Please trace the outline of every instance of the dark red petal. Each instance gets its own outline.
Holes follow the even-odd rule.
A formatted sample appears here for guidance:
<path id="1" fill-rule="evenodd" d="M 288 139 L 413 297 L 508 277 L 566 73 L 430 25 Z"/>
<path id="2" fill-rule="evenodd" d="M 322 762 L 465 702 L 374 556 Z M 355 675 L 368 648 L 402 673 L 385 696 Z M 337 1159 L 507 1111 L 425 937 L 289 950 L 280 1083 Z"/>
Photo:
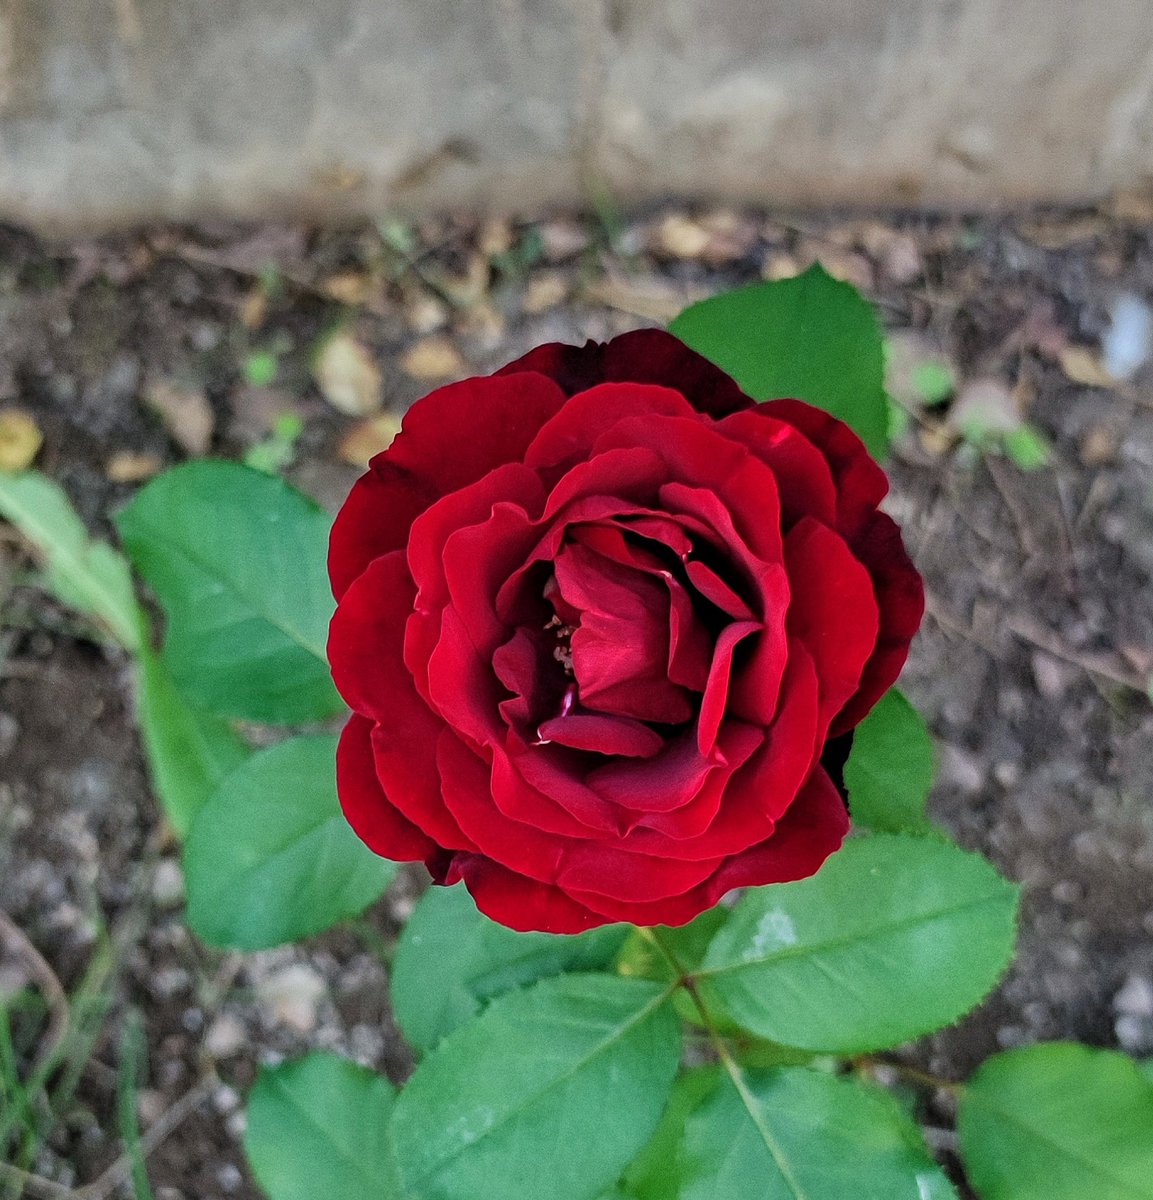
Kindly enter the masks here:
<path id="1" fill-rule="evenodd" d="M 659 753 L 664 744 L 663 738 L 646 724 L 626 717 L 573 713 L 544 721 L 539 727 L 538 734 L 542 741 L 555 743 L 575 749 L 628 758 L 650 758 Z"/>
<path id="2" fill-rule="evenodd" d="M 596 439 L 596 452 L 645 448 L 657 454 L 667 464 L 669 477 L 682 487 L 710 490 L 726 509 L 743 542 L 764 561 L 778 561 L 780 553 L 780 509 L 776 482 L 771 469 L 741 444 L 718 433 L 706 420 L 658 416 L 622 418 Z"/>
<path id="3" fill-rule="evenodd" d="M 757 622 L 734 622 L 724 628 L 717 640 L 709 676 L 701 702 L 698 717 L 697 737 L 698 747 L 702 754 L 708 754 L 714 744 L 727 706 L 734 654 L 738 646 L 743 640 L 761 633 L 762 627 Z"/>
<path id="4" fill-rule="evenodd" d="M 789 637 L 802 643 L 813 657 L 821 687 L 822 724 L 827 725 L 858 688 L 864 667 L 876 645 L 879 626 L 878 608 L 868 571 L 853 555 L 841 537 L 811 518 L 805 518 L 790 531 L 785 540 L 785 555 L 791 593 L 787 622 Z"/>
<path id="5" fill-rule="evenodd" d="M 403 419 L 401 430 L 382 457 L 428 486 L 437 497 L 470 485 L 502 464 L 523 461 L 524 452 L 542 426 L 561 409 L 566 398 L 552 381 L 539 374 L 524 373 L 514 376 L 475 377 L 437 389 L 413 404 Z"/>
<path id="6" fill-rule="evenodd" d="M 412 689 L 411 677 L 403 661 L 404 624 L 411 612 L 415 589 L 402 551 L 395 551 L 375 559 L 357 578 L 341 599 L 330 623 L 327 651 L 335 685 L 351 708 L 379 722 L 391 720 L 399 694 Z"/>
<path id="7" fill-rule="evenodd" d="M 593 912 L 574 900 L 559 888 L 520 875 L 481 855 L 461 854 L 455 856 L 450 877 L 462 880 L 482 913 L 506 927 L 520 931 L 538 931 L 559 934 L 574 934 L 609 923 L 609 919 Z"/>
<path id="8" fill-rule="evenodd" d="M 679 391 L 697 411 L 716 417 L 750 407 L 753 403 L 727 374 L 669 333 L 656 329 L 642 329 L 621 335 L 606 344 L 589 342 L 582 347 L 553 343 L 542 346 L 503 368 L 499 374 L 530 370 L 540 372 L 554 379 L 569 396 L 604 382 L 630 382 L 660 384 Z"/>
<path id="9" fill-rule="evenodd" d="M 413 691 L 408 696 L 398 698 L 397 712 L 388 726 L 377 725 L 372 732 L 372 745 L 377 776 L 385 793 L 402 815 L 425 832 L 439 846 L 445 849 L 476 849 L 473 841 L 461 829 L 443 802 L 437 765 L 436 748 L 442 738 L 452 734 L 424 708 Z M 410 714 L 402 710 L 414 705 L 420 705 Z"/>
<path id="10" fill-rule="evenodd" d="M 849 829 L 848 817 L 840 797 L 826 773 L 818 767 L 769 838 L 727 859 L 709 879 L 684 893 L 648 903 L 615 901 L 598 893 L 572 889 L 573 900 L 586 905 L 609 920 L 628 921 L 643 925 L 682 925 L 717 902 L 733 888 L 791 881 L 815 874 L 829 855 L 838 849 Z"/>
<path id="11" fill-rule="evenodd" d="M 445 804 L 461 828 L 480 852 L 514 870 L 544 882 L 556 882 L 565 850 L 578 842 L 507 817 L 495 804 L 492 797 L 491 768 L 449 732 L 439 741 L 436 762 Z"/>
<path id="12" fill-rule="evenodd" d="M 883 471 L 871 457 L 860 439 L 849 426 L 827 413 L 799 400 L 781 399 L 769 401 L 759 406 L 758 411 L 784 421 L 800 430 L 824 455 L 832 472 L 837 491 L 837 530 L 850 539 L 859 533 L 888 491 L 888 481 Z"/>
<path id="13" fill-rule="evenodd" d="M 532 468 L 549 468 L 587 459 L 598 436 L 614 423 L 627 417 L 653 415 L 694 417 L 694 409 L 679 392 L 668 387 L 635 383 L 604 383 L 573 395 L 559 412 L 542 427 L 525 453 L 524 462 Z"/>
<path id="14" fill-rule="evenodd" d="M 729 858 L 708 885 L 710 894 L 717 900 L 732 888 L 787 882 L 814 875 L 827 858 L 840 847 L 849 830 L 849 817 L 839 794 L 826 772 L 818 767 L 780 821 L 770 838 L 742 853 Z"/>
<path id="15" fill-rule="evenodd" d="M 567 893 L 584 895 L 588 893 L 618 901 L 649 902 L 680 894 L 698 885 L 722 864 L 723 858 L 695 861 L 636 854 L 601 843 L 577 842 L 566 848 L 558 883 Z"/>
<path id="16" fill-rule="evenodd" d="M 374 557 L 406 545 L 413 520 L 439 497 L 470 484 L 502 464 L 519 461 L 540 427 L 564 405 L 564 395 L 550 379 L 529 372 L 511 378 L 477 377 L 446 386 L 415 402 L 405 415 L 401 431 L 387 450 L 373 458 L 367 473 L 358 480 L 334 522 L 329 551 L 330 578 L 337 600 Z"/>
<path id="17" fill-rule="evenodd" d="M 376 557 L 405 546 L 412 522 L 436 497 L 429 487 L 377 455 L 367 472 L 357 480 L 337 515 L 330 536 L 328 555 L 328 569 L 334 597 L 339 601 L 352 583 Z"/>
<path id="18" fill-rule="evenodd" d="M 438 848 L 435 842 L 399 812 L 388 800 L 377 777 L 371 739 L 373 723 L 355 712 L 344 726 L 338 745 L 336 760 L 337 791 L 344 815 L 358 836 L 376 854 L 395 861 L 422 861 L 434 854 Z"/>
<path id="19" fill-rule="evenodd" d="M 908 654 L 909 645 L 919 626 L 924 612 L 924 586 L 904 547 L 899 528 L 886 514 L 876 513 L 851 548 L 871 576 L 880 614 L 880 627 L 875 651 L 863 670 L 858 690 L 837 716 L 830 732 L 833 737 L 854 727 L 898 676 Z"/>
<path id="20" fill-rule="evenodd" d="M 796 427 L 772 416 L 767 405 L 759 405 L 751 409 L 731 415 L 718 423 L 717 430 L 745 445 L 773 470 L 780 496 L 783 526 L 786 530 L 804 515 L 812 516 L 831 526 L 837 522 L 837 493 L 830 465 L 820 450 Z"/>

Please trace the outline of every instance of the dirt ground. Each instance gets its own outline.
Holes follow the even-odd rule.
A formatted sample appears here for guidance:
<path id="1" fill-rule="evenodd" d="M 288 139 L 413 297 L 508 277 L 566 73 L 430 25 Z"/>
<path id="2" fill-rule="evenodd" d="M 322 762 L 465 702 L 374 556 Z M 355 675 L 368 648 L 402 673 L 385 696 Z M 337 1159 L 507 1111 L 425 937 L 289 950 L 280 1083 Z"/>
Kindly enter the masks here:
<path id="1" fill-rule="evenodd" d="M 109 536 L 108 516 L 147 474 L 195 452 L 243 456 L 286 414 L 302 422 L 287 475 L 333 509 L 403 408 L 438 381 L 491 369 L 542 340 L 574 341 L 668 320 L 687 301 L 735 283 L 791 273 L 815 258 L 866 290 L 906 353 L 937 356 L 956 377 L 952 393 L 913 413 L 892 454 L 892 504 L 930 591 L 930 610 L 902 681 L 939 738 L 940 770 L 931 811 L 963 844 L 980 849 L 1027 887 L 1018 959 L 994 997 L 956 1027 L 909 1050 L 909 1060 L 956 1079 L 997 1048 L 1062 1037 L 1153 1054 L 1153 709 L 1143 691 L 1153 666 L 1153 373 L 1147 365 L 1116 386 L 1102 372 L 1096 352 L 1117 321 L 1117 296 L 1139 305 L 1153 295 L 1153 213 L 1130 204 L 1118 210 L 992 218 L 778 214 L 668 209 L 631 218 L 558 216 L 534 225 L 460 218 L 325 231 L 290 226 L 159 228 L 97 240 L 49 244 L 14 229 L 0 230 L 0 407 L 27 410 L 45 435 L 38 465 L 61 483 L 92 528 Z M 257 1061 L 327 1046 L 402 1079 L 409 1062 L 387 1018 L 387 955 L 415 886 L 407 879 L 355 926 L 296 947 L 237 957 L 206 950 L 183 927 L 178 854 L 150 794 L 132 720 L 128 664 L 33 587 L 17 540 L 0 533 L 0 907 L 46 960 L 39 976 L 27 953 L 0 955 L 0 998 L 55 978 L 74 1000 L 68 1077 L 54 1089 L 52 1131 L 31 1165 L 36 1174 L 92 1196 L 131 1196 L 115 1110 L 132 1076 L 156 1200 L 256 1198 L 240 1149 L 242 1098 Z M 319 338 L 339 324 L 379 368 L 384 407 L 374 422 L 340 412 L 317 388 L 312 365 Z M 965 414 L 983 406 L 985 423 L 1028 421 L 1052 444 L 1050 464 L 1029 472 L 956 436 Z M 12 1034 L 26 1070 L 49 1034 L 41 1012 L 14 1013 Z"/>

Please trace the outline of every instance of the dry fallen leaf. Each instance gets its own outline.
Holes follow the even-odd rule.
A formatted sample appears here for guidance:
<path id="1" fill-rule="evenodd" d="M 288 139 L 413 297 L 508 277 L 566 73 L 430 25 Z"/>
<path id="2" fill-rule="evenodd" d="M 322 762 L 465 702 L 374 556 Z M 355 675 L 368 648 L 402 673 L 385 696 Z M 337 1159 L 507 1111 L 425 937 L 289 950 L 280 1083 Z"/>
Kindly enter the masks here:
<path id="1" fill-rule="evenodd" d="M 410 376 L 421 381 L 435 381 L 459 378 L 467 373 L 466 364 L 453 342 L 445 336 L 430 336 L 417 341 L 401 357 L 400 366 Z"/>
<path id="2" fill-rule="evenodd" d="M 712 236 L 709 230 L 696 221 L 686 215 L 673 213 L 667 216 L 660 222 L 656 232 L 656 250 L 672 257 L 689 260 L 698 258 L 708 246 Z"/>
<path id="3" fill-rule="evenodd" d="M 145 392 L 145 403 L 156 413 L 175 442 L 188 454 L 196 457 L 205 455 L 210 447 L 214 426 L 214 414 L 206 395 L 201 391 L 166 380 L 160 380 L 150 385 Z"/>
<path id="4" fill-rule="evenodd" d="M 525 313 L 535 315 L 557 306 L 565 300 L 568 294 L 568 285 L 565 275 L 557 270 L 539 273 L 530 280 L 526 289 L 522 306 Z"/>
<path id="5" fill-rule="evenodd" d="M 31 415 L 19 409 L 0 411 L 0 471 L 11 472 L 21 471 L 30 466 L 43 443 L 43 435 L 37 423 Z"/>
<path id="6" fill-rule="evenodd" d="M 350 416 L 365 416 L 379 409 L 383 400 L 383 387 L 381 373 L 366 349 L 349 334 L 339 331 L 326 340 L 318 353 L 313 368 L 314 377 L 323 396 L 337 410 Z"/>
<path id="7" fill-rule="evenodd" d="M 324 294 L 341 303 L 354 307 L 362 306 L 368 297 L 372 284 L 370 276 L 362 272 L 351 270 L 347 270 L 333 274 L 322 281 L 321 288 Z"/>
<path id="8" fill-rule="evenodd" d="M 113 483 L 135 483 L 151 477 L 158 473 L 163 464 L 157 455 L 126 450 L 113 453 L 105 463 L 105 477 Z"/>
<path id="9" fill-rule="evenodd" d="M 394 412 L 381 412 L 358 423 L 345 435 L 338 447 L 338 453 L 341 460 L 355 467 L 365 467 L 375 455 L 388 448 L 401 427 L 401 417 Z"/>
<path id="10" fill-rule="evenodd" d="M 1109 388 L 1116 386 L 1117 381 L 1103 366 L 1097 353 L 1089 347 L 1081 345 L 1071 345 L 1063 349 L 1058 356 L 1059 363 L 1066 376 L 1073 382 L 1092 387 Z"/>

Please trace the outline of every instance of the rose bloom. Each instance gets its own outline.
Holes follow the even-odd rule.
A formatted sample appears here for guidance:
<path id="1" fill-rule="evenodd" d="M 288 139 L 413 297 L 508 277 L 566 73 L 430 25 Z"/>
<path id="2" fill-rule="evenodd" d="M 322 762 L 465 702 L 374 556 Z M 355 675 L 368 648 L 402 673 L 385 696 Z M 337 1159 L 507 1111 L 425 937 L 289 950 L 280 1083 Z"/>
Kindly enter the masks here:
<path id="1" fill-rule="evenodd" d="M 847 425 L 796 399 L 753 403 L 727 375 L 665 332 L 644 329 L 602 344 L 542 346 L 495 374 L 442 387 L 411 407 L 400 433 L 351 490 L 332 531 L 329 566 L 337 604 L 328 647 L 335 683 L 353 711 L 339 743 L 336 780 L 346 818 L 370 849 L 393 860 L 423 860 L 438 884 L 465 883 L 482 912 L 513 929 L 575 932 L 608 922 L 683 924 L 736 888 L 812 875 L 848 832 L 847 808 L 820 759 L 828 741 L 851 730 L 897 676 L 923 612 L 923 588 L 892 519 L 877 510 L 888 480 Z"/>

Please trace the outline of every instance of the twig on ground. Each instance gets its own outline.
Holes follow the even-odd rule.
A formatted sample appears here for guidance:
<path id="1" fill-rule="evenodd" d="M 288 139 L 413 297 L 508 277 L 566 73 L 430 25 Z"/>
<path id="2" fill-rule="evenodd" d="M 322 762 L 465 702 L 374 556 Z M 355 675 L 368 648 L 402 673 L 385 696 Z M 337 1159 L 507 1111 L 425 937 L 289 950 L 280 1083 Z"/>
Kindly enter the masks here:
<path id="1" fill-rule="evenodd" d="M 0 937 L 24 963 L 30 976 L 41 990 L 49 1011 L 48 1027 L 43 1041 L 33 1062 L 31 1073 L 35 1075 L 39 1067 L 50 1059 L 67 1034 L 70 1020 L 68 998 L 55 972 L 26 935 L 5 911 L 0 910 Z"/>

